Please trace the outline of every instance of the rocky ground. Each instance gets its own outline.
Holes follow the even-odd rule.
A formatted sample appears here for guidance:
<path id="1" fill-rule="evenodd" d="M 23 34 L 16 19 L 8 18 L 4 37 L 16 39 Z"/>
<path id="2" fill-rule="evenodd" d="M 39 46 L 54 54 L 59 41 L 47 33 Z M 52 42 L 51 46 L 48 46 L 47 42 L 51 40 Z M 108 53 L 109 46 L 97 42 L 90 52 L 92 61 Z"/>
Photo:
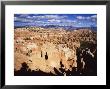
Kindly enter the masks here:
<path id="1" fill-rule="evenodd" d="M 14 67 L 15 75 L 66 75 L 84 75 L 96 75 L 97 63 L 97 54 L 96 56 L 97 50 L 97 36 L 96 32 L 92 31 L 93 30 L 85 29 L 73 30 L 69 31 L 61 29 L 57 29 L 51 28 L 52 29 L 36 28 L 16 28 L 14 31 Z"/>

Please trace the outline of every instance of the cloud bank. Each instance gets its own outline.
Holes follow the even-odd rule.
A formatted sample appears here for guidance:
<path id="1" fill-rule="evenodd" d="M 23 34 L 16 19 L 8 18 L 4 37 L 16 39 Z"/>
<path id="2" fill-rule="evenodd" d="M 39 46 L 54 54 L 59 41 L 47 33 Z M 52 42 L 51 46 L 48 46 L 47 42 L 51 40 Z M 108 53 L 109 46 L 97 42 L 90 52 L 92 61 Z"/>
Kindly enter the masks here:
<path id="1" fill-rule="evenodd" d="M 95 14 L 15 14 L 14 17 L 14 25 L 17 26 L 37 26 L 52 25 L 67 26 L 82 27 L 92 27 L 90 26 L 96 27 L 97 25 L 97 15 Z"/>

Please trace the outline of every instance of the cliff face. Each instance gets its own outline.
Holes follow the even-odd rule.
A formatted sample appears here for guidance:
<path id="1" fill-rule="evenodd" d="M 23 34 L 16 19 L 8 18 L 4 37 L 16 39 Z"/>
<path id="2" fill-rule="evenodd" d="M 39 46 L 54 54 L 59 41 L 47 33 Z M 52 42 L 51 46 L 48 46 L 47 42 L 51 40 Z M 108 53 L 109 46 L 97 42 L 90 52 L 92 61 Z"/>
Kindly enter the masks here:
<path id="1" fill-rule="evenodd" d="M 50 73 L 57 75 L 56 70 L 64 75 L 66 75 L 66 71 L 73 71 L 73 68 L 77 68 L 75 69 L 77 70 L 78 65 L 77 58 L 78 60 L 77 49 L 82 49 L 80 50 L 86 49 L 87 46 L 90 50 L 89 45 L 86 46 L 81 48 L 83 42 L 85 42 L 93 44 L 98 44 L 96 43 L 97 41 L 96 32 L 94 32 L 88 29 L 82 29 L 78 30 L 68 31 L 61 29 L 49 29 L 33 28 L 35 29 L 27 28 L 29 29 L 23 28 L 18 28 L 14 30 L 14 65 L 15 71 L 19 71 L 21 69 L 22 65 L 22 63 L 26 63 L 28 67 L 27 70 L 34 71 L 42 71 L 46 73 Z M 92 52 L 94 52 L 95 49 L 90 49 L 93 50 Z M 63 71 L 59 70 L 62 69 Z M 84 67 L 84 64 L 83 65 Z"/>

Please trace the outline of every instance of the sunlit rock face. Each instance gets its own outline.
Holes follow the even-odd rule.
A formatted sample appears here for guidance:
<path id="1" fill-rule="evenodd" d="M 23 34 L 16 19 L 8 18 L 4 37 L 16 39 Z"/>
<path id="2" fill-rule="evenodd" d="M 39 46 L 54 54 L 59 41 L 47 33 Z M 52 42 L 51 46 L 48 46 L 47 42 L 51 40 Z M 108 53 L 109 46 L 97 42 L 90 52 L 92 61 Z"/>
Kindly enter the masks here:
<path id="1" fill-rule="evenodd" d="M 19 27 L 19 29 L 15 29 L 14 36 L 14 67 L 15 71 L 17 71 L 21 69 L 23 63 L 25 62 L 27 65 L 28 66 L 27 71 L 29 70 L 32 71 L 42 71 L 46 73 L 51 73 L 57 75 L 55 71 L 55 68 L 58 72 L 63 73 L 59 69 L 61 69 L 65 71 L 73 71 L 73 68 L 77 68 L 77 55 L 76 50 L 81 47 L 80 46 L 81 42 L 84 41 L 95 43 L 96 43 L 96 34 L 90 30 L 83 30 L 67 31 L 60 29 L 61 30 L 52 29 L 54 30 L 48 29 L 41 29 L 36 28 L 33 30 L 24 28 L 23 27 L 21 31 Z M 63 72 L 64 75 L 65 75 L 65 72 Z M 84 64 L 83 60 L 82 61 Z"/>

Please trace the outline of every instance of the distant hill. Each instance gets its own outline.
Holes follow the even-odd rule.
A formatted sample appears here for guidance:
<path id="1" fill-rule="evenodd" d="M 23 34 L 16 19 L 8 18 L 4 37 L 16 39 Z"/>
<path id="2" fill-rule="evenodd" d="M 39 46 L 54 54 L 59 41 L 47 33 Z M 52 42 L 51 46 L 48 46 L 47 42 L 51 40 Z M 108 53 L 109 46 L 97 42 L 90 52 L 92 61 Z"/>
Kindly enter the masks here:
<path id="1" fill-rule="evenodd" d="M 31 27 L 36 27 L 49 28 L 55 28 L 53 29 L 63 28 L 65 30 L 74 30 L 85 29 L 89 29 L 95 31 L 97 31 L 97 27 L 77 27 L 69 26 L 65 26 L 53 25 L 47 25 L 45 26 L 14 26 L 14 29 L 18 28 Z"/>

